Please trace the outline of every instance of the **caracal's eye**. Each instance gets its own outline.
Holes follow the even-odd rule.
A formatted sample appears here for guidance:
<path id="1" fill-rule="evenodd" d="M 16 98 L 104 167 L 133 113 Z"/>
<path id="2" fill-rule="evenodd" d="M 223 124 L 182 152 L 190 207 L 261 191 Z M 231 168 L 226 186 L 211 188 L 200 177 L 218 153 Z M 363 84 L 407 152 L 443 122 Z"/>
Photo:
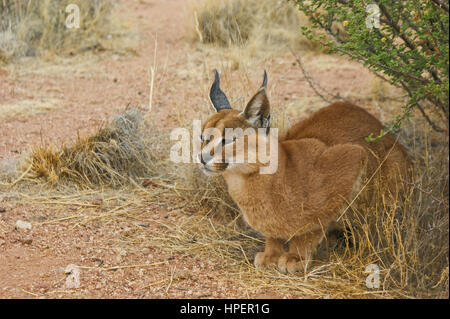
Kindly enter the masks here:
<path id="1" fill-rule="evenodd" d="M 236 137 L 233 137 L 233 139 L 222 139 L 222 145 L 225 145 L 233 143 L 236 139 Z"/>

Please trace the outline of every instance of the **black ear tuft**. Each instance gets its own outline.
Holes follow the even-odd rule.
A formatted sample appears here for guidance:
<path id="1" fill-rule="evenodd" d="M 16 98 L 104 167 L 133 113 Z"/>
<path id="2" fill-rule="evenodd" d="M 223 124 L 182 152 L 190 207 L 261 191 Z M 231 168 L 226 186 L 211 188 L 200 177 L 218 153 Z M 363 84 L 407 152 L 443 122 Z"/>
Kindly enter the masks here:
<path id="1" fill-rule="evenodd" d="M 262 89 L 266 89 L 267 87 L 267 80 L 268 82 L 267 73 L 265 69 L 264 71 L 264 75 L 263 82 L 261 86 Z"/>
<path id="2" fill-rule="evenodd" d="M 222 90 L 220 88 L 220 81 L 219 74 L 217 70 L 213 70 L 215 71 L 215 79 L 213 84 L 210 90 L 210 99 L 212 104 L 216 110 L 218 112 L 224 109 L 231 109 L 231 106 L 226 96 Z"/>

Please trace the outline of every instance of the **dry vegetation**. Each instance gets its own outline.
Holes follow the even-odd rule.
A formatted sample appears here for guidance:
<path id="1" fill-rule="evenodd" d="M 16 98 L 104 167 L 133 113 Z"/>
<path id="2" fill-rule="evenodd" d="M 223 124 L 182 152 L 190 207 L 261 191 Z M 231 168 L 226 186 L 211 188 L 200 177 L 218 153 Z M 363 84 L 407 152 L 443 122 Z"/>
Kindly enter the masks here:
<path id="1" fill-rule="evenodd" d="M 36 147 L 32 150 L 30 162 L 30 171 L 36 178 L 43 177 L 50 183 L 54 185 L 61 182 L 72 182 L 91 187 L 100 185 L 113 186 L 119 186 L 137 177 L 142 177 L 147 174 L 151 156 L 148 152 L 148 145 L 145 145 L 140 128 L 140 115 L 138 111 L 130 110 L 121 115 L 116 116 L 109 125 L 100 129 L 96 135 L 88 137 L 79 137 L 74 145 L 56 150 L 50 145 L 46 147 Z"/>
<path id="2" fill-rule="evenodd" d="M 260 50 L 268 50 L 292 48 L 302 48 L 306 49 L 317 48 L 315 44 L 305 38 L 301 33 L 301 26 L 308 24 L 308 19 L 291 4 L 281 0 L 258 1 L 254 0 L 228 0 L 224 1 L 202 0 L 193 6 L 188 23 L 188 37 L 192 40 L 224 47 L 231 46 L 245 46 L 249 49 Z"/>
<path id="3" fill-rule="evenodd" d="M 187 252 L 216 263 L 223 275 L 232 277 L 249 291 L 253 289 L 266 289 L 284 294 L 293 294 L 317 298 L 448 298 L 449 281 L 448 260 L 449 238 L 448 209 L 448 136 L 434 134 L 423 124 L 408 124 L 401 134 L 400 141 L 407 146 L 415 165 L 413 182 L 404 197 L 385 198 L 375 193 L 376 201 L 369 203 L 360 200 L 350 206 L 342 218 L 348 226 L 348 232 L 342 235 L 337 243 L 325 241 L 319 249 L 314 263 L 307 271 L 296 276 L 279 274 L 276 270 L 258 271 L 253 266 L 253 255 L 262 248 L 263 239 L 242 222 L 241 214 L 227 193 L 226 186 L 221 178 L 206 178 L 191 164 L 174 164 L 169 159 L 170 142 L 166 132 L 157 131 L 152 124 L 151 113 L 143 122 L 135 111 L 127 111 L 99 129 L 96 135 L 78 138 L 73 144 L 57 148 L 47 145 L 35 146 L 25 162 L 22 170 L 9 180 L 3 179 L 5 188 L 15 187 L 22 192 L 45 188 L 39 199 L 63 197 L 90 189 L 112 190 L 133 204 L 134 211 L 164 202 L 177 203 L 179 212 L 187 216 L 182 223 L 159 225 L 166 230 L 159 236 L 146 237 L 149 244 L 174 252 Z M 282 44 L 287 46 L 308 44 L 299 39 L 299 34 L 291 31 L 306 21 L 296 10 L 279 1 L 249 1 L 231 0 L 227 1 L 207 1 L 194 9 L 195 24 L 191 34 L 203 43 L 213 43 L 220 46 L 237 45 L 254 45 L 261 49 Z M 380 267 L 381 288 L 372 290 L 367 289 L 365 268 L 371 263 Z M 247 96 L 249 74 L 239 69 L 241 83 L 231 83 L 231 79 L 224 77 L 223 87 L 239 88 L 234 96 Z M 289 121 L 282 106 L 274 112 L 274 125 L 283 129 Z M 210 111 L 205 94 L 203 117 Z M 178 122 L 179 127 L 188 127 L 188 118 Z M 113 213 L 104 218 L 116 218 Z"/>
<path id="4" fill-rule="evenodd" d="M 59 0 L 55 1 L 45 0 L 1 0 L 0 5 L 0 61 L 5 63 L 14 58 L 28 56 L 45 56 L 75 54 L 88 50 L 122 50 L 130 44 L 130 34 L 125 32 L 113 19 L 111 13 L 115 3 L 110 0 L 83 1 L 79 0 Z M 80 10 L 80 28 L 70 29 L 66 27 L 66 18 L 69 14 L 64 11 L 69 4 L 76 4 Z"/>

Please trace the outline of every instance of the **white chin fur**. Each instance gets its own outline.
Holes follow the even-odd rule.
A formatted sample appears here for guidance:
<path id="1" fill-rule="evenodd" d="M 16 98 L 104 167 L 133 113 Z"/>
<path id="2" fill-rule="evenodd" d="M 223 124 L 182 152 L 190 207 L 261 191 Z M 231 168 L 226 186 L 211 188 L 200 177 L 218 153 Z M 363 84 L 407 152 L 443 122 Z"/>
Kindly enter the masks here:
<path id="1" fill-rule="evenodd" d="M 221 172 L 218 172 L 210 170 L 206 168 L 202 167 L 201 170 L 205 175 L 210 176 L 216 176 L 221 175 Z"/>

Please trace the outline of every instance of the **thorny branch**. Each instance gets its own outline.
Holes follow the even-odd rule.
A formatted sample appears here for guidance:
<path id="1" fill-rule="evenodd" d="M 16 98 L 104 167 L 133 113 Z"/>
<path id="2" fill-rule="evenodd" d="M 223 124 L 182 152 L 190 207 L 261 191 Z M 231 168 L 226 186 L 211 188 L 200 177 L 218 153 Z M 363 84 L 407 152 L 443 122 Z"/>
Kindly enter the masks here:
<path id="1" fill-rule="evenodd" d="M 435 201 L 440 204 L 444 206 L 448 209 L 450 205 L 443 200 L 442 200 L 434 196 L 431 192 L 432 191 L 427 191 L 423 189 L 419 186 L 412 182 L 409 182 L 403 179 L 402 178 L 402 182 L 414 188 L 427 195 Z"/>
<path id="2" fill-rule="evenodd" d="M 291 48 L 291 52 L 296 60 L 304 75 L 307 81 L 310 86 L 319 97 L 323 100 L 328 103 L 332 102 L 324 96 L 324 95 L 319 92 L 318 88 L 319 88 L 324 92 L 330 96 L 337 100 L 346 100 L 346 99 L 340 96 L 339 93 L 337 95 L 330 92 L 325 89 L 318 84 L 309 74 L 305 68 L 302 61 L 300 56 L 298 56 Z"/>

